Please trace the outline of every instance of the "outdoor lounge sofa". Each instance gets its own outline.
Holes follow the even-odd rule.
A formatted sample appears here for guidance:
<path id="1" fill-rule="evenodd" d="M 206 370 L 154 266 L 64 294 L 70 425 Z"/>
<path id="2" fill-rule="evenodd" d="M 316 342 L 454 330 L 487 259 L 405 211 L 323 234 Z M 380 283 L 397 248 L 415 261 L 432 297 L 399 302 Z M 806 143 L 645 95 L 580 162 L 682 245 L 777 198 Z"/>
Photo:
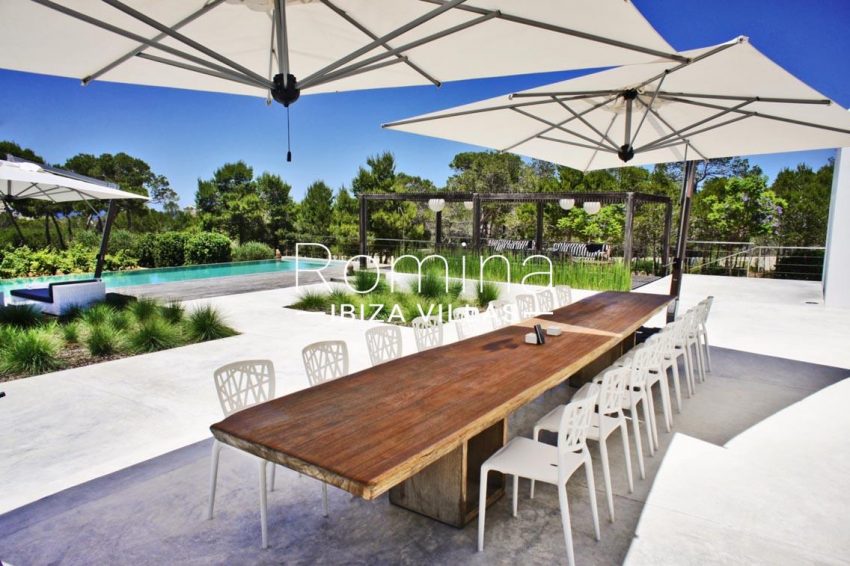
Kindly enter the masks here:
<path id="1" fill-rule="evenodd" d="M 93 279 L 85 280 L 51 283 L 46 287 L 10 290 L 10 295 L 14 304 L 26 303 L 33 304 L 44 313 L 58 316 L 64 314 L 74 306 L 84 307 L 105 299 L 105 285 L 103 281 Z"/>

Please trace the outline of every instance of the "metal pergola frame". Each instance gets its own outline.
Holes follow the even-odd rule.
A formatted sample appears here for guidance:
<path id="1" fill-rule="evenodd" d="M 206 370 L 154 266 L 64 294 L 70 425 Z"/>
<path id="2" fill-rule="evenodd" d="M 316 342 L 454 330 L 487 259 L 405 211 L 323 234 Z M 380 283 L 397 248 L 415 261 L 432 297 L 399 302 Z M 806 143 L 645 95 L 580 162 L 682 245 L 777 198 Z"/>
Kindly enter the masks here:
<path id="1" fill-rule="evenodd" d="M 406 52 L 490 20 L 497 19 L 663 58 L 685 64 L 690 60 L 676 53 L 661 51 L 569 28 L 518 16 L 502 11 L 465 5 L 466 0 L 420 0 L 435 5 L 433 9 L 392 31 L 379 36 L 330 0 L 318 0 L 326 7 L 369 39 L 368 43 L 301 79 L 297 79 L 289 65 L 289 51 L 286 15 L 286 0 L 275 0 L 269 29 L 270 45 L 268 77 L 261 75 L 182 34 L 179 30 L 222 4 L 225 0 L 208 0 L 200 9 L 176 22 L 167 24 L 158 21 L 118 0 L 101 0 L 114 8 L 158 32 L 150 38 L 140 35 L 50 0 L 30 0 L 40 5 L 138 43 L 136 47 L 81 79 L 84 86 L 135 57 L 234 82 L 268 90 L 270 98 L 286 106 L 296 101 L 301 91 L 348 77 L 397 64 L 405 64 L 437 87 L 442 81 L 422 69 Z M 389 42 L 396 39 L 451 10 L 461 11 L 472 15 L 471 19 L 394 47 Z M 164 39 L 170 39 L 207 58 L 161 43 Z M 160 56 L 146 53 L 151 50 L 160 51 Z M 276 63 L 277 73 L 273 74 Z"/>
<path id="2" fill-rule="evenodd" d="M 666 267 L 669 262 L 669 251 L 672 222 L 672 200 L 665 196 L 636 192 L 547 192 L 525 193 L 476 193 L 454 192 L 432 192 L 428 193 L 364 193 L 359 196 L 359 255 L 367 257 L 368 201 L 397 201 L 426 203 L 432 199 L 442 199 L 447 203 L 472 202 L 472 250 L 481 251 L 481 208 L 483 203 L 536 203 L 536 215 L 535 250 L 543 253 L 544 207 L 545 203 L 556 203 L 562 199 L 574 199 L 576 207 L 585 202 L 599 202 L 603 205 L 620 204 L 625 205 L 624 251 L 624 263 L 630 267 L 633 253 L 633 225 L 635 211 L 638 205 L 648 203 L 663 204 L 665 208 L 665 222 L 663 236 L 662 262 Z M 438 247 L 442 239 L 442 212 L 436 212 L 435 243 Z M 365 267 L 365 257 L 361 261 L 361 267 Z"/>

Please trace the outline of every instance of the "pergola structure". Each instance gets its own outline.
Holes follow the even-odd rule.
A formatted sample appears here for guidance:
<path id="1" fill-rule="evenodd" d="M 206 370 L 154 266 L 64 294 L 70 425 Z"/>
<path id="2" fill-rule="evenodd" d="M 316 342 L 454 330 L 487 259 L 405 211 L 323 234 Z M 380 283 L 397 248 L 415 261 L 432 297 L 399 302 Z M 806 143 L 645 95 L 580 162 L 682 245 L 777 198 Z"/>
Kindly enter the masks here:
<path id="1" fill-rule="evenodd" d="M 472 203 L 472 249 L 476 251 L 481 250 L 481 208 L 483 203 L 536 203 L 536 214 L 535 251 L 543 252 L 544 204 L 549 203 L 557 203 L 563 199 L 572 199 L 577 207 L 586 202 L 597 202 L 602 205 L 625 204 L 624 253 L 624 261 L 628 266 L 631 262 L 633 249 L 633 225 L 635 211 L 638 205 L 647 203 L 664 204 L 665 208 L 662 261 L 665 266 L 669 263 L 669 248 L 672 220 L 672 202 L 668 197 L 637 192 L 548 192 L 526 193 L 477 193 L 455 192 L 434 192 L 430 193 L 364 193 L 359 196 L 359 253 L 363 256 L 367 255 L 368 201 L 390 201 L 427 202 L 433 199 L 440 199 L 448 203 Z M 435 242 L 438 246 L 442 239 L 442 212 L 436 212 Z M 365 264 L 365 259 L 361 259 L 361 265 Z"/>

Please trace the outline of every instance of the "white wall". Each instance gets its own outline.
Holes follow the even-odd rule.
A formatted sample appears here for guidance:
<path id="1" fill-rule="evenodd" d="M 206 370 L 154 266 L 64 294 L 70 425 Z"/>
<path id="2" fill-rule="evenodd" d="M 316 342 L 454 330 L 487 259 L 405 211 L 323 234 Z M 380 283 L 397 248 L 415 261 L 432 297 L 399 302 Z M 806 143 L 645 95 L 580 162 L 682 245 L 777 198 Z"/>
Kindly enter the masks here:
<path id="1" fill-rule="evenodd" d="M 850 308 L 850 148 L 837 149 L 831 196 L 823 278 L 824 298 L 826 306 Z"/>

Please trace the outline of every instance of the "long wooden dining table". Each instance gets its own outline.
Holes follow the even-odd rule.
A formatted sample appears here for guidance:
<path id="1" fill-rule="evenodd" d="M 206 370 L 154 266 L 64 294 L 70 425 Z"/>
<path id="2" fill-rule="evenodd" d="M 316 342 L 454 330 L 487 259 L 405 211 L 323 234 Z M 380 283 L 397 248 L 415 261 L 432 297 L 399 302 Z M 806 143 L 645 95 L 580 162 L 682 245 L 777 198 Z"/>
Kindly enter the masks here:
<path id="1" fill-rule="evenodd" d="M 413 354 L 263 403 L 238 412 L 211 426 L 212 435 L 222 442 L 313 477 L 370 501 L 390 490 L 390 502 L 455 526 L 463 526 L 476 516 L 480 465 L 507 441 L 509 414 L 573 376 L 584 382 L 634 344 L 634 332 L 673 299 L 668 295 L 616 292 L 603 292 L 530 320 L 444 346 Z M 524 338 L 535 323 L 562 328 L 560 336 L 547 336 L 545 345 L 526 344 Z M 492 473 L 487 498 L 492 502 L 504 493 L 504 479 Z"/>

